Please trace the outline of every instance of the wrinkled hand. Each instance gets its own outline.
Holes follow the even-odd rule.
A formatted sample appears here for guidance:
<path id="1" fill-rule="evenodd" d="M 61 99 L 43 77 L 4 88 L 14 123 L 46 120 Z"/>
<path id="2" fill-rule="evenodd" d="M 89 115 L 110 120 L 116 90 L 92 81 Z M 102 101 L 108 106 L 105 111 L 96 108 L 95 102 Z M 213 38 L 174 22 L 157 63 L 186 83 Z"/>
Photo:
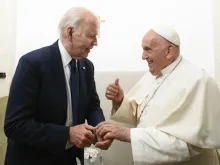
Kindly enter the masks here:
<path id="1" fill-rule="evenodd" d="M 98 141 L 95 145 L 95 147 L 99 148 L 103 150 L 107 150 L 111 145 L 113 141 L 113 139 L 110 139 L 104 140 L 97 136 L 98 137 Z"/>
<path id="2" fill-rule="evenodd" d="M 126 142 L 130 142 L 131 141 L 130 136 L 130 128 L 123 127 L 118 125 L 118 124 L 110 122 L 105 122 L 107 121 L 103 122 L 96 126 L 96 132 L 97 136 L 102 138 L 102 140 L 115 139 Z"/>
<path id="3" fill-rule="evenodd" d="M 116 105 L 120 105 L 124 97 L 124 93 L 122 89 L 119 84 L 119 79 L 117 78 L 114 83 L 109 84 L 107 88 L 106 87 L 106 91 L 105 95 L 107 99 L 112 100 L 113 104 Z"/>
<path id="4" fill-rule="evenodd" d="M 95 128 L 89 125 L 85 124 L 80 124 L 82 125 L 73 126 L 75 127 L 70 127 L 69 135 L 69 139 L 70 143 L 71 143 L 77 147 L 80 148 L 89 147 L 94 141 L 95 143 L 95 136 L 91 131 L 95 129 Z"/>

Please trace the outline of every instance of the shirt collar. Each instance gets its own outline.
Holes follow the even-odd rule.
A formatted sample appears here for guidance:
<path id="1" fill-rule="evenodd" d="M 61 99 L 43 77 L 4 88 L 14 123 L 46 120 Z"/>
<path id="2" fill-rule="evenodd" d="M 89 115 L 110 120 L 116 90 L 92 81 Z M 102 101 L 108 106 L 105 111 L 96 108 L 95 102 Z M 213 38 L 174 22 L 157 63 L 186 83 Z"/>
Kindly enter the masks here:
<path id="1" fill-rule="evenodd" d="M 61 41 L 59 39 L 58 44 L 58 46 L 60 51 L 62 60 L 63 62 L 63 66 L 65 67 L 69 64 L 72 59 L 72 58 L 64 47 Z"/>
<path id="2" fill-rule="evenodd" d="M 163 69 L 161 70 L 161 74 L 164 75 L 169 73 L 172 72 L 182 59 L 182 57 L 180 54 L 177 59 L 172 63 Z"/>

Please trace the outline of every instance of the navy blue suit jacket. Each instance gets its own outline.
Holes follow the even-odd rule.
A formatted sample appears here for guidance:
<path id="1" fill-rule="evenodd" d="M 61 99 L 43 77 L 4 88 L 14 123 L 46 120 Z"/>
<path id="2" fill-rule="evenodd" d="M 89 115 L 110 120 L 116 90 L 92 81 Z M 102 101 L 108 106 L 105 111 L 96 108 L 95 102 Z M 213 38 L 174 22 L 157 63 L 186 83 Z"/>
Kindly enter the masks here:
<path id="1" fill-rule="evenodd" d="M 58 44 L 56 41 L 53 45 L 33 51 L 21 57 L 12 81 L 6 113 L 4 129 L 5 133 L 8 138 L 8 143 L 5 161 L 5 165 L 65 165 L 66 154 L 65 149 L 66 144 L 69 137 L 69 128 L 65 126 L 67 114 L 67 97 L 64 71 Z M 104 116 L 100 106 L 100 101 L 96 91 L 96 88 L 94 78 L 94 67 L 91 61 L 87 59 L 81 59 L 79 62 L 80 84 L 80 91 L 78 119 L 78 124 L 84 123 L 86 118 L 90 125 L 94 126 L 104 120 Z M 77 149 L 76 156 L 83 160 L 83 149 Z M 71 157 L 75 157 L 74 153 Z"/>

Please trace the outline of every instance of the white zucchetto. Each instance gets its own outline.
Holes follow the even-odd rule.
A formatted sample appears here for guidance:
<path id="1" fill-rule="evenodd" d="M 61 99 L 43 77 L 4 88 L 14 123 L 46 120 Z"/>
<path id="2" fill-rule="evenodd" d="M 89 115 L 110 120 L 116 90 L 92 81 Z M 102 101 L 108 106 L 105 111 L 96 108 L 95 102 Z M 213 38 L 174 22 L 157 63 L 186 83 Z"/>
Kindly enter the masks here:
<path id="1" fill-rule="evenodd" d="M 180 46 L 180 39 L 178 34 L 172 27 L 166 26 L 158 26 L 151 29 L 154 31 L 159 35 L 172 43 L 178 46 Z"/>

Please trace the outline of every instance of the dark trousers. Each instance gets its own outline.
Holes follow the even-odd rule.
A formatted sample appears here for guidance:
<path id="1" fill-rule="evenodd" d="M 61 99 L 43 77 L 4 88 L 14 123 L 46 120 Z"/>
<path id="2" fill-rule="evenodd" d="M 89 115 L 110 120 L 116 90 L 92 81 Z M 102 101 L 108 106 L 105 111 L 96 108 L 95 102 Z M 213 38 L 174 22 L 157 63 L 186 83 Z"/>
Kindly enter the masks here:
<path id="1" fill-rule="evenodd" d="M 69 149 L 67 149 L 64 153 L 64 160 L 63 165 L 77 165 L 76 158 L 76 156 L 74 155 L 76 155 L 73 147 Z"/>

